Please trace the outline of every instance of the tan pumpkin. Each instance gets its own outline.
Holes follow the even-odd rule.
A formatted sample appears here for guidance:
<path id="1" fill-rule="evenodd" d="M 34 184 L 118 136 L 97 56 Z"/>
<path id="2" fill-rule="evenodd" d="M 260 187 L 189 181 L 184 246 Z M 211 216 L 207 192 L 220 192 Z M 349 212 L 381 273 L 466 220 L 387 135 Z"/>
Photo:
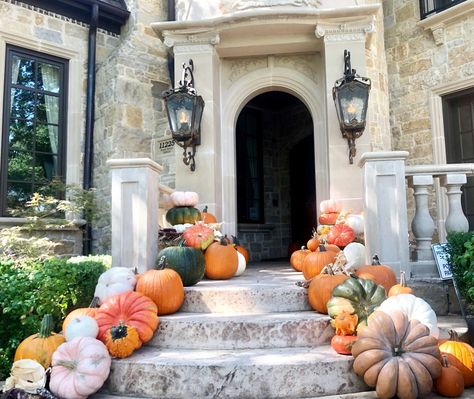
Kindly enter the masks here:
<path id="1" fill-rule="evenodd" d="M 438 378 L 441 374 L 440 352 L 437 345 L 437 339 L 430 335 L 430 329 L 415 319 L 410 321 L 402 311 L 394 311 L 389 314 L 376 310 L 368 319 L 368 326 L 359 331 L 358 338 L 352 348 L 354 359 L 353 367 L 356 374 L 363 377 L 366 384 L 376 388 L 377 397 L 384 399 L 393 398 L 396 394 L 399 399 L 415 399 L 429 394 L 433 387 L 433 379 Z"/>
<path id="2" fill-rule="evenodd" d="M 162 315 L 171 314 L 177 312 L 182 305 L 184 301 L 185 296 L 183 283 L 179 274 L 174 269 L 166 268 L 164 259 L 159 265 L 160 270 L 149 270 L 139 276 L 136 287 L 136 291 L 143 294 L 152 300 L 156 304 L 158 311 L 158 315 Z"/>
<path id="3" fill-rule="evenodd" d="M 377 255 L 375 255 L 371 265 L 367 265 L 362 267 L 357 270 L 356 275 L 359 277 L 367 279 L 373 276 L 373 280 L 379 285 L 382 285 L 388 293 L 392 287 L 397 284 L 397 282 L 395 274 L 390 266 L 384 265 L 381 264 Z"/>
<path id="4" fill-rule="evenodd" d="M 58 347 L 65 342 L 65 338 L 61 335 L 53 332 L 54 323 L 51 315 L 49 313 L 43 317 L 39 332 L 28 337 L 20 343 L 15 352 L 14 361 L 25 359 L 29 359 L 37 361 L 39 363 L 46 369 L 51 365 L 52 356 Z"/>
<path id="5" fill-rule="evenodd" d="M 314 277 L 319 274 L 326 265 L 333 262 L 336 256 L 336 253 L 332 251 L 327 251 L 324 246 L 320 245 L 319 250 L 310 253 L 305 257 L 303 261 L 303 265 L 302 269 L 305 279 L 310 279 Z"/>
<path id="6" fill-rule="evenodd" d="M 332 292 L 335 287 L 345 281 L 348 277 L 347 275 L 334 273 L 331 267 L 325 266 L 325 271 L 315 276 L 312 280 L 308 288 L 308 301 L 313 309 L 320 313 L 327 314 L 328 310 L 327 307 L 327 303 L 332 296 Z"/>
<path id="7" fill-rule="evenodd" d="M 238 258 L 237 251 L 230 245 L 224 236 L 219 242 L 215 242 L 208 247 L 205 253 L 205 276 L 210 279 L 220 280 L 229 279 L 234 276 L 238 268 Z"/>
<path id="8" fill-rule="evenodd" d="M 303 262 L 305 258 L 311 251 L 302 246 L 300 250 L 294 251 L 291 255 L 290 260 L 290 264 L 293 268 L 295 270 L 299 272 L 301 272 L 303 267 Z"/>
<path id="9" fill-rule="evenodd" d="M 406 281 L 405 272 L 401 271 L 400 274 L 400 280 L 399 284 L 396 284 L 391 287 L 388 293 L 389 297 L 402 294 L 414 294 L 412 288 L 408 287 L 406 283 Z"/>

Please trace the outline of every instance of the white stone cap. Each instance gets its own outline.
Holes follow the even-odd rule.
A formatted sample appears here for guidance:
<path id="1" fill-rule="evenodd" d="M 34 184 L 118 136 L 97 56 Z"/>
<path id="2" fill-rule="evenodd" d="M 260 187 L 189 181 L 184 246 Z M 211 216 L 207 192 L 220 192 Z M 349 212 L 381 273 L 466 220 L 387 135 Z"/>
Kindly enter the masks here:
<path id="1" fill-rule="evenodd" d="M 173 193 L 175 190 L 168 186 L 160 183 L 159 186 L 159 190 L 164 193 L 169 194 Z"/>
<path id="2" fill-rule="evenodd" d="M 307 7 L 303 7 L 296 9 L 291 7 L 285 8 L 262 8 L 235 12 L 212 18 L 198 20 L 182 21 L 169 21 L 152 23 L 151 26 L 161 39 L 163 31 L 174 31 L 186 29 L 197 29 L 196 33 L 204 33 L 198 29 L 223 27 L 221 28 L 228 28 L 228 24 L 247 20 L 264 19 L 273 17 L 277 17 L 281 20 L 283 17 L 314 18 L 319 19 L 323 18 L 358 17 L 366 17 L 370 15 L 375 15 L 381 7 L 381 4 L 372 4 L 368 5 L 363 5 L 343 7 L 338 8 L 318 9 Z"/>
<path id="3" fill-rule="evenodd" d="M 461 163 L 457 164 L 444 164 L 432 165 L 434 164 L 426 165 L 420 165 L 406 166 L 406 176 L 421 174 L 429 174 L 435 176 L 439 176 L 448 174 L 453 173 L 463 173 L 469 175 L 474 174 L 474 163 Z"/>
<path id="4" fill-rule="evenodd" d="M 405 151 L 379 151 L 377 152 L 367 152 L 362 155 L 359 161 L 359 167 L 363 167 L 366 162 L 384 161 L 388 161 L 405 160 L 409 156 L 409 152 Z"/>
<path id="5" fill-rule="evenodd" d="M 417 186 L 433 185 L 434 181 L 433 176 L 430 174 L 420 174 L 418 175 L 408 176 L 408 182 L 410 187 Z"/>
<path id="6" fill-rule="evenodd" d="M 119 169 L 140 168 L 149 168 L 157 172 L 161 172 L 163 170 L 163 166 L 162 166 L 149 158 L 127 158 L 123 159 L 111 159 L 107 160 L 106 164 L 112 169 Z"/>
<path id="7" fill-rule="evenodd" d="M 466 174 L 460 173 L 452 173 L 454 174 L 449 174 L 443 175 L 440 179 L 441 184 L 444 185 L 462 185 L 466 184 L 467 180 Z"/>

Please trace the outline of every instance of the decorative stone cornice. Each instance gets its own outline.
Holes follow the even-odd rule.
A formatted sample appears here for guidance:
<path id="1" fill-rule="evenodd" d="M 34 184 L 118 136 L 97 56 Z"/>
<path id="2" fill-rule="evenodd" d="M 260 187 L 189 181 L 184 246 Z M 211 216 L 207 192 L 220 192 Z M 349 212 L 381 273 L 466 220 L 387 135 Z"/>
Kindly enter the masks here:
<path id="1" fill-rule="evenodd" d="M 305 7 L 319 8 L 322 4 L 320 0 L 236 0 L 232 5 L 232 10 L 245 10 L 253 8 L 266 7 L 284 6 Z"/>
<path id="2" fill-rule="evenodd" d="M 317 38 L 324 38 L 325 41 L 364 41 L 367 33 L 375 32 L 375 15 L 367 19 L 361 21 L 346 23 L 342 23 L 326 22 L 324 21 L 317 23 L 315 30 L 315 34 Z"/>
<path id="3" fill-rule="evenodd" d="M 199 32 L 182 32 L 178 33 L 174 32 L 169 32 L 165 31 L 163 34 L 163 41 L 165 45 L 169 48 L 173 48 L 180 45 L 217 45 L 220 41 L 220 37 L 218 33 L 213 31 Z"/>

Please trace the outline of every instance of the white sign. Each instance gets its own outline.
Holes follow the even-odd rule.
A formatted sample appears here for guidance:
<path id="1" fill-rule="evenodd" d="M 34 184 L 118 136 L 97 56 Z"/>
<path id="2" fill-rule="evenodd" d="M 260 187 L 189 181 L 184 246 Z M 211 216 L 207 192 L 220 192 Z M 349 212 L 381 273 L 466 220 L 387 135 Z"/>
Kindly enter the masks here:
<path id="1" fill-rule="evenodd" d="M 158 151 L 162 154 L 167 154 L 172 152 L 174 148 L 175 142 L 173 139 L 163 139 L 165 140 L 158 141 Z"/>
<path id="2" fill-rule="evenodd" d="M 452 279 L 452 275 L 449 255 L 447 251 L 447 243 L 440 243 L 431 245 L 433 254 L 436 262 L 441 279 L 445 280 Z"/>

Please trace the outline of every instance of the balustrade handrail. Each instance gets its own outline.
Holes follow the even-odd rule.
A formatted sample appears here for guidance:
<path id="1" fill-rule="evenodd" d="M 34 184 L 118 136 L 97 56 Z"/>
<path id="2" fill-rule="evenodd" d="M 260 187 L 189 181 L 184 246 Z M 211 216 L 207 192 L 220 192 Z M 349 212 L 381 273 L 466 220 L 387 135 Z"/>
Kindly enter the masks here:
<path id="1" fill-rule="evenodd" d="M 474 175 L 474 163 L 460 163 L 458 164 L 441 164 L 419 165 L 413 165 L 405 167 L 405 173 L 406 177 L 410 176 L 419 175 L 431 175 L 435 177 L 441 176 L 452 173 L 462 173 L 468 175 Z"/>

